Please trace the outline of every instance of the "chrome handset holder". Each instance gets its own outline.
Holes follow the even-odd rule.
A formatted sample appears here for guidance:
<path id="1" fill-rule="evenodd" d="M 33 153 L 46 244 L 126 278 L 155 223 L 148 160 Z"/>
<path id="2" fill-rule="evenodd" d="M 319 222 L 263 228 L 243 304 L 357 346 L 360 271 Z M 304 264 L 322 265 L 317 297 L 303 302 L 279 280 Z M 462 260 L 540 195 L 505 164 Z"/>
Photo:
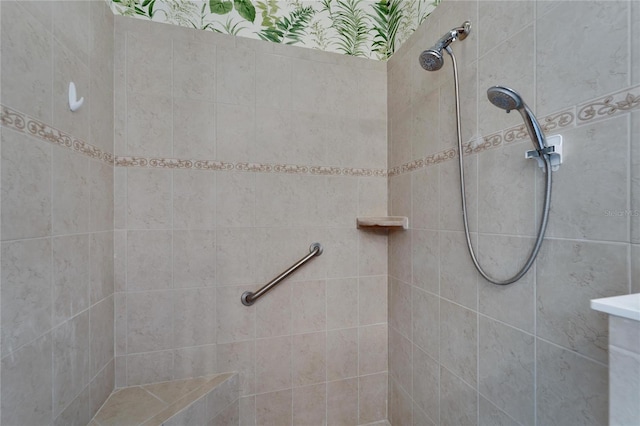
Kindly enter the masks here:
<path id="1" fill-rule="evenodd" d="M 546 138 L 546 145 L 542 153 L 547 155 L 550 161 L 552 171 L 557 171 L 563 160 L 563 139 L 561 135 L 554 135 Z M 544 170 L 545 166 L 544 161 L 541 157 L 539 151 L 535 150 L 530 150 L 525 152 L 525 159 L 536 159 L 540 168 Z"/>

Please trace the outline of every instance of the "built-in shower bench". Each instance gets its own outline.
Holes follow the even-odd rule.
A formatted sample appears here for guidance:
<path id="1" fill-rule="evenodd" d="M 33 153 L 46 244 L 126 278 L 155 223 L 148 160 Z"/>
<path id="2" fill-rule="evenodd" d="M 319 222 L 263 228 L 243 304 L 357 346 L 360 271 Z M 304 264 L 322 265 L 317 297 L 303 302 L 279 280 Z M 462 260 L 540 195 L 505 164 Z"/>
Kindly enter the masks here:
<path id="1" fill-rule="evenodd" d="M 238 384 L 238 373 L 226 373 L 210 376 L 129 387 L 115 390 L 96 414 L 88 426 L 146 426 L 231 425 L 239 425 Z"/>

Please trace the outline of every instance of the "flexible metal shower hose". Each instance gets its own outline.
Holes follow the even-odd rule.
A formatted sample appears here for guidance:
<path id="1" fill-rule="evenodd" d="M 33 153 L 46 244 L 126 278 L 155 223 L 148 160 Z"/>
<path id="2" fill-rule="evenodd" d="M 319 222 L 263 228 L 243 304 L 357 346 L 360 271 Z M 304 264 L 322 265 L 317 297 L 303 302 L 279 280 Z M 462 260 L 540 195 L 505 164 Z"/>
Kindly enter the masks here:
<path id="1" fill-rule="evenodd" d="M 502 280 L 496 279 L 488 275 L 479 264 L 471 242 L 469 230 L 467 213 L 464 176 L 463 149 L 461 136 L 460 109 L 459 91 L 458 74 L 456 60 L 451 48 L 447 45 L 446 50 L 452 59 L 455 89 L 457 130 L 457 135 L 459 155 L 460 183 L 462 206 L 462 212 L 466 239 L 469 252 L 475 267 L 480 274 L 488 281 L 497 285 L 507 285 L 516 282 L 528 272 L 536 258 L 542 244 L 548 221 L 551 195 L 552 179 L 552 173 L 550 161 L 547 154 L 541 154 L 544 159 L 546 179 L 544 205 L 543 213 L 539 227 L 535 244 L 526 262 L 519 272 L 509 278 Z"/>

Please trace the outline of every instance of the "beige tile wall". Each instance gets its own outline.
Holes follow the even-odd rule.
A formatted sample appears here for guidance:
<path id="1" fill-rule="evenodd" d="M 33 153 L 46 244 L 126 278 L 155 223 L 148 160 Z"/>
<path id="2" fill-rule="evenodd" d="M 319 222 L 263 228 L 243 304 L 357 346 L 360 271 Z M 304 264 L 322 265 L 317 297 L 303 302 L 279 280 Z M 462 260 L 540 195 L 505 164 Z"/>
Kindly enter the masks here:
<path id="1" fill-rule="evenodd" d="M 117 17 L 116 25 L 116 155 L 151 159 L 214 160 L 233 165 L 231 170 L 176 169 L 168 167 L 115 167 L 116 387 L 236 370 L 240 372 L 242 424 L 368 423 L 386 418 L 387 376 L 387 234 L 356 231 L 355 216 L 387 214 L 386 177 L 367 176 L 372 170 L 386 170 L 386 70 L 384 64 L 287 46 L 283 46 Z M 325 252 L 250 308 L 240 304 L 241 292 L 257 289 L 304 255 L 313 241 L 322 242 Z M 270 172 L 279 164 L 289 164 L 290 173 Z M 329 174 L 312 172 L 314 166 L 333 167 Z"/>
<path id="2" fill-rule="evenodd" d="M 606 424 L 608 419 L 607 393 L 608 338 L 607 317 L 589 309 L 589 299 L 638 291 L 638 188 L 639 116 L 631 106 L 604 114 L 605 97 L 614 93 L 614 103 L 639 96 L 638 71 L 637 20 L 627 18 L 639 11 L 636 2 L 444 1 L 388 64 L 389 168 L 389 213 L 410 216 L 411 231 L 389 236 L 389 305 L 390 421 L 394 424 Z M 473 142 L 465 163 L 472 240 L 481 264 L 494 276 L 506 277 L 517 272 L 533 244 L 542 201 L 543 173 L 522 157 L 530 142 L 505 130 L 522 125 L 519 114 L 505 114 L 486 101 L 485 90 L 496 83 L 516 88 L 548 127 L 547 134 L 561 133 L 565 142 L 565 164 L 555 173 L 550 221 L 544 245 L 533 269 L 518 282 L 505 287 L 490 285 L 474 269 L 466 247 L 460 211 L 457 156 L 448 160 L 445 151 L 455 143 L 455 122 L 450 58 L 445 54 L 445 66 L 440 72 L 425 72 L 417 63 L 418 54 L 467 18 L 473 22 L 472 34 L 464 41 L 452 44 L 461 72 L 462 130 L 464 142 Z M 498 142 L 497 148 L 485 149 L 482 137 L 494 134 L 486 143 Z M 603 52 L 598 61 L 593 61 L 593 49 Z M 607 210 L 624 212 L 621 216 L 605 214 Z M 584 31 L 561 31 L 579 25 Z M 586 114 L 591 103 L 596 116 Z M 566 111 L 563 122 L 556 113 Z"/>
<path id="3" fill-rule="evenodd" d="M 1 132 L 2 165 L 1 254 L 1 423 L 6 425 L 49 424 L 87 424 L 114 387 L 113 167 L 101 154 L 113 152 L 113 16 L 105 2 L 6 2 L 1 5 L 1 38 L 2 44 L 1 87 L 4 122 Z M 80 96 L 85 96 L 84 106 L 75 113 L 69 112 L 67 90 L 70 80 L 75 81 Z"/>

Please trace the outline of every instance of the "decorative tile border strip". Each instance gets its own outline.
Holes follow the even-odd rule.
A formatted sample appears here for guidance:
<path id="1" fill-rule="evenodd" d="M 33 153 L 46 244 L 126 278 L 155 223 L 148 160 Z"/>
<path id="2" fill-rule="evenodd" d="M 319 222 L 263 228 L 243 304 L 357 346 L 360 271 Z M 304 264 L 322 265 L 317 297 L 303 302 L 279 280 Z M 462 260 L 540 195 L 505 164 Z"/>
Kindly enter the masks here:
<path id="1" fill-rule="evenodd" d="M 234 163 L 210 160 L 132 157 L 115 156 L 71 135 L 30 116 L 4 105 L 0 105 L 0 124 L 4 127 L 28 134 L 42 140 L 118 167 L 133 167 L 175 169 L 184 169 L 218 171 L 243 171 L 250 172 L 334 176 L 373 177 L 387 177 L 387 170 L 383 169 L 352 168 L 344 167 L 296 165 L 288 164 L 249 163 L 245 162 Z"/>
<path id="2" fill-rule="evenodd" d="M 553 132 L 558 129 L 575 126 L 575 108 L 571 108 L 566 110 L 543 117 L 539 120 L 544 132 Z M 522 124 L 503 131 L 505 145 L 507 144 L 529 139 L 528 133 L 524 124 Z"/>
<path id="3" fill-rule="evenodd" d="M 132 167 L 182 169 L 213 170 L 213 171 L 222 170 L 232 170 L 234 164 L 215 161 L 197 160 L 170 159 L 164 158 L 153 158 L 149 159 L 142 157 L 119 157 L 121 156 L 115 158 L 115 166 L 120 167 Z"/>
<path id="4" fill-rule="evenodd" d="M 585 124 L 585 123 L 607 118 L 621 113 L 625 113 L 636 109 L 640 109 L 640 85 L 633 88 L 626 89 L 605 97 L 579 105 L 577 109 L 578 125 Z"/>
<path id="5" fill-rule="evenodd" d="M 1 105 L 0 122 L 2 126 L 24 133 L 118 167 L 132 167 L 221 171 L 239 171 L 265 173 L 277 173 L 307 175 L 369 177 L 390 177 L 410 172 L 457 158 L 459 150 L 452 148 L 388 169 L 376 169 L 301 165 L 240 162 L 236 163 L 208 160 L 134 157 L 117 157 L 36 119 L 7 106 Z M 540 121 L 545 132 L 552 132 L 565 128 L 579 126 L 635 110 L 640 108 L 640 85 L 639 85 L 543 117 Z M 463 144 L 464 154 L 476 154 L 505 145 L 527 140 L 529 136 L 524 125 L 522 124 Z"/>
<path id="6" fill-rule="evenodd" d="M 306 175 L 341 176 L 368 177 L 386 177 L 388 172 L 384 169 L 344 168 L 328 166 L 315 166 L 284 164 L 254 163 L 245 162 L 233 163 L 218 161 L 162 158 L 122 157 L 118 156 L 115 159 L 115 167 L 140 167 L 147 168 L 180 169 L 208 170 L 219 171 L 235 171 L 265 173 L 276 173 Z"/>
<path id="7" fill-rule="evenodd" d="M 5 105 L 1 105 L 0 122 L 3 127 L 9 128 L 19 132 L 28 134 L 42 140 L 64 148 L 69 149 L 94 159 L 102 161 L 110 165 L 114 164 L 114 155 L 104 151 L 86 142 L 76 138 L 66 133 L 28 115 L 15 110 Z"/>
<path id="8" fill-rule="evenodd" d="M 633 110 L 640 109 L 640 86 L 635 86 L 598 99 L 594 100 L 543 117 L 539 120 L 544 132 L 554 133 L 561 129 L 584 125 L 616 115 L 627 113 Z M 463 144 L 464 154 L 475 154 L 504 145 L 528 140 L 529 136 L 524 123 L 487 136 Z M 391 168 L 388 173 L 390 177 L 405 173 L 453 159 L 458 157 L 458 149 L 450 149 Z"/>

